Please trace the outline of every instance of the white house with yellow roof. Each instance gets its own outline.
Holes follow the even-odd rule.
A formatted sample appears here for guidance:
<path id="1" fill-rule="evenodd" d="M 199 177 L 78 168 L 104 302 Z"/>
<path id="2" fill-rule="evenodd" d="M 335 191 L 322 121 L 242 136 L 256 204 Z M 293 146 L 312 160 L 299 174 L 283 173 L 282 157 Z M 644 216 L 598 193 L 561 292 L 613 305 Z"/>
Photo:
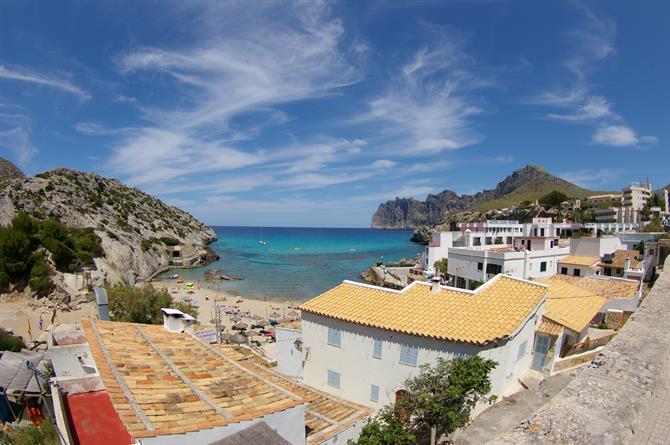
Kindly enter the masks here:
<path id="1" fill-rule="evenodd" d="M 346 399 L 377 408 L 392 402 L 403 393 L 405 380 L 418 374 L 420 364 L 434 364 L 438 357 L 450 358 L 475 355 L 494 360 L 499 364 L 491 373 L 492 393 L 498 396 L 510 394 L 518 388 L 518 379 L 529 369 L 535 332 L 544 312 L 547 286 L 501 274 L 473 291 L 442 286 L 436 283 L 415 282 L 400 291 L 347 281 L 301 305 L 302 318 L 304 366 L 303 377 L 305 383 Z"/>
<path id="2" fill-rule="evenodd" d="M 608 301 L 607 297 L 597 294 L 589 289 L 571 284 L 559 275 L 554 277 L 536 280 L 549 286 L 547 294 L 546 310 L 543 316 L 542 322 L 538 327 L 533 349 L 533 359 L 531 367 L 537 371 L 551 373 L 557 360 L 565 357 L 571 346 L 582 343 L 588 339 L 590 323 Z"/>

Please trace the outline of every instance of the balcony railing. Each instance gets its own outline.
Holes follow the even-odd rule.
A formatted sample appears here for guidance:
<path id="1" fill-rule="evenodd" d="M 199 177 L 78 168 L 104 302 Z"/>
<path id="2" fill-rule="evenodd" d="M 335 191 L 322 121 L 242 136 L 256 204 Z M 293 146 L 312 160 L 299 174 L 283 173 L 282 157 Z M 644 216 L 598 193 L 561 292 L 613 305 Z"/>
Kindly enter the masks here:
<path id="1" fill-rule="evenodd" d="M 560 357 L 566 357 L 577 354 L 589 351 L 605 345 L 615 336 L 618 334 L 614 333 L 595 339 L 589 340 L 582 342 L 563 346 Z"/>

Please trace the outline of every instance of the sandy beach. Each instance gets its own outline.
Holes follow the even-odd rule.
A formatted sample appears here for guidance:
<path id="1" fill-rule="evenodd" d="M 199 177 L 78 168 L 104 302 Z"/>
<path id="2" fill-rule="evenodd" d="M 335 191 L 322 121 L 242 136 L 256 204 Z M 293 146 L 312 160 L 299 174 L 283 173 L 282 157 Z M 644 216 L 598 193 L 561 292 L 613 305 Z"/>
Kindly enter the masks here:
<path id="1" fill-rule="evenodd" d="M 199 313 L 197 330 L 215 326 L 215 304 L 217 300 L 224 308 L 221 312 L 221 329 L 230 333 L 236 333 L 231 327 L 237 322 L 233 320 L 234 314 L 225 312 L 237 312 L 241 322 L 249 327 L 259 321 L 251 318 L 255 315 L 265 320 L 294 319 L 299 312 L 296 308 L 301 302 L 295 301 L 282 301 L 250 299 L 204 287 L 200 287 L 200 283 L 194 283 L 193 289 L 185 289 L 185 283 L 178 284 L 175 280 L 159 280 L 151 283 L 154 287 L 168 290 L 175 301 L 184 301 L 185 297 L 198 308 Z M 0 304 L 0 327 L 10 330 L 27 341 L 44 339 L 44 333 L 54 329 L 57 325 L 66 323 L 78 325 L 81 318 L 97 318 L 97 310 L 95 302 L 81 304 L 79 309 L 71 311 L 62 309 L 54 304 L 26 298 L 20 295 L 4 296 Z M 56 310 L 56 315 L 52 324 L 53 311 Z M 30 335 L 27 329 L 30 322 Z"/>
<path id="2" fill-rule="evenodd" d="M 173 279 L 168 280 L 159 280 L 152 282 L 153 287 L 167 289 L 175 301 L 181 301 L 188 300 L 197 307 L 199 312 L 198 321 L 201 326 L 215 326 L 215 307 L 216 301 L 231 312 L 237 311 L 242 322 L 250 326 L 256 322 L 251 317 L 255 316 L 261 317 L 265 320 L 283 320 L 295 318 L 300 311 L 296 309 L 302 302 L 289 300 L 283 301 L 251 299 L 217 290 L 216 284 L 212 282 L 194 282 L 193 288 L 186 289 L 186 283 L 178 283 Z M 225 308 L 221 314 L 221 324 L 224 331 L 235 333 L 232 327 L 235 323 L 233 314 L 226 314 Z"/>

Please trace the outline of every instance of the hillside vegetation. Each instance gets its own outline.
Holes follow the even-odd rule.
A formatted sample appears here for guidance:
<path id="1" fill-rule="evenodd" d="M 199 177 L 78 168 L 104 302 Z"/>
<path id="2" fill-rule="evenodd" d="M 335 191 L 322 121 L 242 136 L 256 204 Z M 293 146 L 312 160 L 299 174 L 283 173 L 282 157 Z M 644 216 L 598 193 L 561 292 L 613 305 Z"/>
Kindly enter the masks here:
<path id="1" fill-rule="evenodd" d="M 214 231 L 186 212 L 169 205 L 135 188 L 127 187 L 118 180 L 69 169 L 57 169 L 41 173 L 33 177 L 25 177 L 6 160 L 2 165 L 5 180 L 0 181 L 0 227 L 13 225 L 12 221 L 18 214 L 30 215 L 39 227 L 38 234 L 50 230 L 53 236 L 42 239 L 29 252 L 42 249 L 54 263 L 52 280 L 57 288 L 54 292 L 72 294 L 80 291 L 76 276 L 63 276 L 86 264 L 91 267 L 91 281 L 96 287 L 108 283 L 133 283 L 147 279 L 170 266 L 173 246 L 179 246 L 185 266 L 195 266 L 208 263 L 218 257 L 206 245 L 216 239 Z M 17 278 L 10 278 L 18 283 L 26 282 L 26 271 L 22 270 Z M 33 264 L 41 264 L 36 259 Z"/>
<path id="2" fill-rule="evenodd" d="M 28 284 L 38 294 L 46 294 L 54 287 L 51 278 L 54 269 L 60 272 L 74 272 L 82 267 L 94 265 L 94 258 L 104 256 L 100 238 L 90 229 L 84 228 L 72 229 L 64 226 L 56 220 L 52 219 L 41 221 L 35 219 L 22 212 L 14 218 L 9 226 L 0 227 L 0 290 L 6 290 L 12 286 L 22 291 Z"/>
<path id="3" fill-rule="evenodd" d="M 532 180 L 500 198 L 476 204 L 471 209 L 482 211 L 517 206 L 524 201 L 534 202 L 552 191 L 559 191 L 571 198 L 577 198 L 584 199 L 589 196 L 600 193 L 582 188 L 576 185 L 557 177 L 551 177 Z"/>
<path id="4" fill-rule="evenodd" d="M 437 194 L 429 194 L 423 202 L 412 198 L 398 198 L 380 204 L 377 211 L 373 214 L 371 224 L 373 228 L 395 229 L 406 228 L 414 229 L 421 226 L 434 226 L 467 218 L 470 213 L 475 218 L 479 218 L 482 211 L 518 206 L 524 201 L 532 202 L 554 191 L 561 192 L 571 198 L 584 198 L 590 195 L 600 193 L 584 189 L 561 178 L 550 174 L 542 166 L 528 165 L 516 170 L 497 184 L 494 189 L 487 189 L 472 195 L 464 194 L 460 195 L 450 190 L 445 190 Z"/>

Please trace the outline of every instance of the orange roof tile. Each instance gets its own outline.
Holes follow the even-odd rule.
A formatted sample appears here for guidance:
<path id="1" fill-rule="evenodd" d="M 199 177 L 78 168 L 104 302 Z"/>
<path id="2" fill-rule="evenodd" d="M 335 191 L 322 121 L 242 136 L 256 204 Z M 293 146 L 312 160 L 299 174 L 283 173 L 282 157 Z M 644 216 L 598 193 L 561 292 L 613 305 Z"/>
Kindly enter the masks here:
<path id="1" fill-rule="evenodd" d="M 633 298 L 637 295 L 641 285 L 640 281 L 613 277 L 596 276 L 590 277 L 577 277 L 565 275 L 557 275 L 553 277 L 556 280 L 561 280 L 603 297 L 610 298 L 628 299 Z"/>
<path id="2" fill-rule="evenodd" d="M 573 285 L 565 281 L 560 279 L 560 274 L 552 277 L 540 279 L 536 280 L 549 286 L 546 311 L 544 316 L 576 332 L 581 332 L 591 321 L 607 301 L 605 297 L 597 295 L 589 291 Z"/>
<path id="3" fill-rule="evenodd" d="M 560 335 L 562 330 L 563 330 L 563 326 L 550 320 L 544 317 L 537 329 L 537 332 L 553 336 L 557 336 Z"/>
<path id="4" fill-rule="evenodd" d="M 500 274 L 473 292 L 442 286 L 438 292 L 432 292 L 430 284 L 415 282 L 402 290 L 398 291 L 350 282 L 345 282 L 305 303 L 299 308 L 304 312 L 317 314 L 377 328 L 445 340 L 483 345 L 511 335 L 542 301 L 547 290 L 545 286 Z"/>
<path id="5" fill-rule="evenodd" d="M 193 336 L 183 333 L 170 333 L 161 326 L 85 320 L 81 321 L 99 372 L 114 406 L 129 431 L 137 437 L 143 437 L 180 433 L 219 426 L 254 418 L 293 407 L 304 402 L 303 398 L 278 386 L 219 354 Z M 112 368 L 117 369 L 120 380 L 116 376 Z"/>
<path id="6" fill-rule="evenodd" d="M 564 264 L 593 267 L 599 262 L 600 258 L 596 256 L 585 256 L 573 255 L 569 255 L 561 260 L 559 260 L 559 264 Z"/>

